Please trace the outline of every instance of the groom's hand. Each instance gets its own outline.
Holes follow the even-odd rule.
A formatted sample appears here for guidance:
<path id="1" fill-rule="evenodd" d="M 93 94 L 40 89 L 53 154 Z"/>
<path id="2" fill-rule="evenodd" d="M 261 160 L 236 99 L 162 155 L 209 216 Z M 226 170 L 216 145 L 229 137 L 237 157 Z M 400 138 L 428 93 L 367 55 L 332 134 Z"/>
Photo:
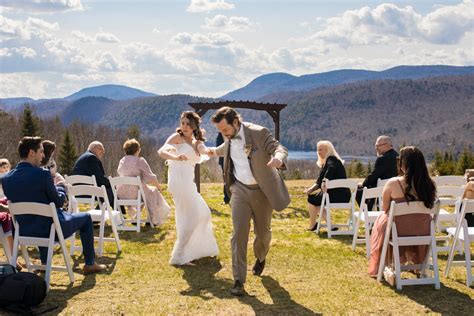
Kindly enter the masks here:
<path id="1" fill-rule="evenodd" d="M 279 159 L 275 157 L 272 157 L 270 161 L 267 164 L 267 166 L 276 168 L 280 168 L 282 166 L 283 162 Z"/>

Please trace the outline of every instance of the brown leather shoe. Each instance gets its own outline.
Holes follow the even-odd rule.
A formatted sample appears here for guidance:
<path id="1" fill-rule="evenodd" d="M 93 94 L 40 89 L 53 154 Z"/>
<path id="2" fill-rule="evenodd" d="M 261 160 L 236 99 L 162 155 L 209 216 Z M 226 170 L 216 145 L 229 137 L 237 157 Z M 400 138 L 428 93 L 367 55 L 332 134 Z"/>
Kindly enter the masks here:
<path id="1" fill-rule="evenodd" d="M 84 265 L 83 270 L 83 274 L 86 275 L 96 273 L 100 273 L 106 271 L 107 267 L 106 265 L 94 263 L 93 265 Z"/>

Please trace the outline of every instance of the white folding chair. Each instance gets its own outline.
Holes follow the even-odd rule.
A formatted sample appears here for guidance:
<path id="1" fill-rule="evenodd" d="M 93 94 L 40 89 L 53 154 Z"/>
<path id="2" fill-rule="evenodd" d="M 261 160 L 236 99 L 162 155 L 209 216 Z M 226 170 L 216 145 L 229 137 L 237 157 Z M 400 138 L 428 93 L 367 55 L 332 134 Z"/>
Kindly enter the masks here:
<path id="1" fill-rule="evenodd" d="M 351 197 L 349 201 L 345 203 L 331 203 L 330 200 L 329 195 L 327 192 L 323 194 L 323 196 L 318 219 L 318 227 L 315 233 L 319 234 L 320 228 L 323 227 L 327 227 L 328 238 L 330 238 L 334 235 L 351 235 L 354 233 L 353 226 L 353 216 L 355 209 L 355 198 L 358 185 L 357 181 L 346 179 L 337 179 L 335 180 L 326 180 L 326 187 L 328 190 L 338 188 L 348 188 L 351 192 Z M 349 218 L 347 224 L 333 224 L 331 218 L 331 209 L 348 209 L 350 213 Z M 324 225 L 321 223 L 324 211 L 326 214 L 326 224 Z M 347 228 L 347 230 L 342 230 L 334 231 L 331 229 L 336 227 L 339 228 Z"/>
<path id="2" fill-rule="evenodd" d="M 123 224 L 118 226 L 118 230 L 129 231 L 133 231 L 140 232 L 142 220 L 141 215 L 141 211 L 144 206 L 147 211 L 148 216 L 144 219 L 144 223 L 149 223 L 152 228 L 154 227 L 149 210 L 146 204 L 145 194 L 143 188 L 141 180 L 139 176 L 135 177 L 125 177 L 127 176 L 111 177 L 109 175 L 109 181 L 110 181 L 114 197 L 114 203 L 115 209 L 119 212 Z M 137 195 L 135 199 L 121 199 L 118 195 L 118 190 L 119 186 L 132 186 L 136 187 Z M 125 207 L 129 206 L 135 208 L 137 212 L 135 218 L 127 219 L 124 217 L 120 210 L 120 205 Z M 127 225 L 132 223 L 136 224 L 136 226 Z"/>
<path id="3" fill-rule="evenodd" d="M 444 223 L 448 223 L 452 225 L 452 223 L 456 223 L 457 218 L 456 211 L 456 207 L 454 212 L 451 213 L 442 207 L 451 206 L 455 206 L 456 202 L 461 199 L 464 189 L 462 186 L 437 186 L 437 192 L 438 198 L 440 201 L 440 209 L 437 227 L 437 231 L 445 231 L 448 227 L 445 225 L 441 225 Z M 438 246 L 438 251 L 449 251 L 449 236 L 443 235 L 445 236 L 437 236 L 437 241 L 445 242 L 447 244 L 444 246 Z"/>
<path id="4" fill-rule="evenodd" d="M 469 287 L 473 284 L 472 269 L 474 262 L 471 258 L 470 246 L 474 241 L 474 227 L 469 227 L 465 218 L 465 215 L 469 213 L 474 213 L 474 199 L 464 199 L 462 202 L 462 206 L 461 211 L 457 214 L 459 217 L 456 227 L 451 227 L 447 229 L 448 234 L 454 237 L 450 248 L 447 266 L 445 272 L 446 278 L 449 274 L 451 266 L 458 265 L 466 266 L 467 277 L 466 282 L 467 286 Z M 454 254 L 456 250 L 456 246 L 460 242 L 464 242 L 464 260 L 454 261 Z"/>
<path id="5" fill-rule="evenodd" d="M 377 187 L 381 187 L 383 188 L 390 178 L 381 180 L 383 179 L 378 178 L 377 181 Z M 378 199 L 377 197 L 377 206 L 379 211 L 383 210 L 382 209 L 382 197 L 381 195 Z M 374 205 L 375 207 L 375 202 Z"/>
<path id="6" fill-rule="evenodd" d="M 13 249 L 13 253 L 11 259 L 10 264 L 15 265 L 17 261 L 18 251 L 18 247 L 20 246 L 24 258 L 29 272 L 31 272 L 35 269 L 46 271 L 45 279 L 49 291 L 51 271 L 67 271 L 69 276 L 70 282 L 74 283 L 74 275 L 72 269 L 71 260 L 66 247 L 65 241 L 57 214 L 55 203 L 45 204 L 29 202 L 13 203 L 8 201 L 9 208 L 12 216 L 15 227 L 15 232 Z M 52 218 L 52 222 L 49 237 L 45 238 L 23 236 L 19 235 L 20 227 L 16 217 L 20 215 L 34 215 Z M 35 265 L 31 263 L 28 254 L 27 246 L 48 247 L 47 261 L 46 265 Z M 60 246 L 66 266 L 52 266 L 53 248 L 58 245 Z M 65 240 L 73 239 L 72 235 Z M 54 241 L 56 236 L 59 241 Z"/>
<path id="7" fill-rule="evenodd" d="M 466 184 L 466 180 L 463 176 L 448 175 L 444 176 L 436 176 L 434 180 L 437 186 L 437 187 L 442 186 L 462 186 Z"/>
<path id="8" fill-rule="evenodd" d="M 437 251 L 435 233 L 435 226 L 437 221 L 439 210 L 439 201 L 436 201 L 434 205 L 431 209 L 425 207 L 423 202 L 415 201 L 407 203 L 398 203 L 392 201 L 390 207 L 389 216 L 386 228 L 385 235 L 379 267 L 377 279 L 380 282 L 385 269 L 388 269 L 390 273 L 393 273 L 393 268 L 386 264 L 386 255 L 390 244 L 392 247 L 395 270 L 396 286 L 397 290 L 401 290 L 403 285 L 435 284 L 436 289 L 440 288 Z M 398 236 L 396 224 L 394 220 L 395 217 L 409 214 L 426 214 L 431 215 L 430 230 L 429 235 L 407 236 L 402 237 Z M 428 252 L 422 264 L 401 265 L 400 261 L 399 246 L 416 246 L 418 245 L 428 245 Z M 401 279 L 401 271 L 418 269 L 421 273 L 421 277 L 416 279 Z M 434 276 L 428 276 L 428 269 L 432 269 Z M 431 265 L 428 261 L 431 252 Z"/>
<path id="9" fill-rule="evenodd" d="M 0 224 L 0 238 L 2 241 L 2 243 L 4 251 L 5 256 L 7 260 L 6 262 L 10 263 L 11 261 L 11 255 L 12 257 L 11 251 L 9 245 L 7 241 L 7 236 L 4 232 Z"/>
<path id="10" fill-rule="evenodd" d="M 352 250 L 354 251 L 357 243 L 365 242 L 366 248 L 366 255 L 369 259 L 370 251 L 370 231 L 373 224 L 379 215 L 383 213 L 382 211 L 368 211 L 367 200 L 381 197 L 383 189 L 383 187 L 379 187 L 371 188 L 364 187 L 361 200 L 359 211 L 354 212 L 355 224 L 354 231 L 354 235 L 352 245 Z M 361 221 L 364 222 L 365 234 L 365 238 L 358 238 L 358 231 Z"/>
<path id="11" fill-rule="evenodd" d="M 68 184 L 67 187 L 68 196 L 69 200 L 77 198 L 75 197 L 84 195 L 97 197 L 99 200 L 99 208 L 93 208 L 86 211 L 90 214 L 93 222 L 100 222 L 99 232 L 99 236 L 94 238 L 98 243 L 97 256 L 101 257 L 103 253 L 103 242 L 115 242 L 117 247 L 117 251 L 121 251 L 121 246 L 117 229 L 117 224 L 120 220 L 120 212 L 112 209 L 109 203 L 105 186 L 97 187 L 86 185 L 80 185 L 72 186 Z M 108 238 L 104 237 L 105 225 L 105 221 L 110 221 L 111 227 L 114 238 Z M 76 246 L 74 245 L 75 239 L 71 240 L 71 254 L 73 254 L 75 250 L 82 250 L 82 247 Z M 80 212 L 76 202 L 76 206 L 73 210 L 74 213 Z"/>
<path id="12" fill-rule="evenodd" d="M 65 175 L 65 178 L 66 184 L 69 184 L 73 186 L 76 185 L 88 185 L 92 186 L 97 187 L 97 184 L 96 179 L 94 175 L 90 176 L 80 175 L 70 175 L 72 176 Z M 80 204 L 85 204 L 92 208 L 95 205 L 96 201 L 96 197 L 92 196 L 87 196 L 89 197 L 76 197 L 75 201 Z M 69 208 L 70 210 L 74 208 L 75 206 L 71 204 L 71 200 L 69 200 Z"/>

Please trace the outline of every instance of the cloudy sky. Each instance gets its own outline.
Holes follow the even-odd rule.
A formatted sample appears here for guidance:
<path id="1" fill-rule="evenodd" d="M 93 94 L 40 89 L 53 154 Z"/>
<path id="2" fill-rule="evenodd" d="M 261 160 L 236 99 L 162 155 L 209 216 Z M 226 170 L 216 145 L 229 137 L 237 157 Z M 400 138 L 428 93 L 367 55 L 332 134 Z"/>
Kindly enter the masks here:
<path id="1" fill-rule="evenodd" d="M 0 0 L 0 98 L 26 96 L 36 98 L 64 97 L 86 87 L 112 83 L 126 85 L 159 94 L 183 93 L 201 96 L 217 97 L 246 84 L 256 77 L 270 72 L 285 72 L 295 75 L 323 72 L 343 68 L 382 70 L 398 65 L 442 64 L 457 65 L 474 65 L 474 0 L 454 1 L 414 0 L 410 1 L 304 0 L 137 0 Z"/>

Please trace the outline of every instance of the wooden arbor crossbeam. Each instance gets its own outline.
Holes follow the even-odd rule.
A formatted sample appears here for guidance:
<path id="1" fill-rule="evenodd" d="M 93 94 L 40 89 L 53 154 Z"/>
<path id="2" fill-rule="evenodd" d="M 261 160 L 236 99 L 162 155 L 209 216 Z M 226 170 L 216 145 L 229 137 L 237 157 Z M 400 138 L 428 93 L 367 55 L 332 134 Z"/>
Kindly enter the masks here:
<path id="1" fill-rule="evenodd" d="M 272 118 L 275 124 L 275 138 L 279 141 L 280 131 L 280 111 L 284 109 L 288 105 L 284 104 L 279 104 L 263 103 L 247 101 L 220 101 L 216 102 L 196 103 L 188 103 L 195 111 L 202 118 L 209 110 L 218 109 L 225 106 L 233 108 L 253 109 L 254 110 L 266 111 Z"/>
<path id="2" fill-rule="evenodd" d="M 284 109 L 288 105 L 284 104 L 278 104 L 262 103 L 247 101 L 220 101 L 216 102 L 190 103 L 189 104 L 201 118 L 210 110 L 216 110 L 220 108 L 225 106 L 233 108 L 253 109 L 254 110 L 266 111 L 272 118 L 275 124 L 275 138 L 279 141 L 280 131 L 280 111 Z M 200 192 L 200 168 L 198 163 L 195 168 L 195 180 L 198 192 Z"/>

